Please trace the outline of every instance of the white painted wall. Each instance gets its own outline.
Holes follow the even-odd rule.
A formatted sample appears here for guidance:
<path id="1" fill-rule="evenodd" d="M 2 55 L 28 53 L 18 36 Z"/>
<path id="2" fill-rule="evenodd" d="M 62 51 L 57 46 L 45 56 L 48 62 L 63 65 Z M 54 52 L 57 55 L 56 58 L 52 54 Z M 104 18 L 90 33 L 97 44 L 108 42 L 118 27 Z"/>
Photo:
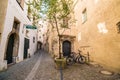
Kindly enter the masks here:
<path id="1" fill-rule="evenodd" d="M 6 51 L 7 42 L 7 38 L 9 34 L 12 30 L 14 19 L 15 16 L 20 22 L 19 38 L 19 49 L 18 53 L 19 61 L 22 61 L 23 60 L 24 46 L 24 33 L 22 33 L 23 28 L 24 24 L 30 24 L 28 25 L 32 24 L 27 17 L 27 13 L 26 12 L 27 8 L 25 5 L 24 11 L 23 11 L 16 1 L 17 0 L 8 0 L 8 4 L 6 16 L 4 26 L 4 30 L 2 36 L 1 42 L 2 48 L 0 45 L 0 69 L 1 71 L 4 67 L 5 69 L 7 65 L 5 60 L 4 59 L 4 55 Z M 30 51 L 32 55 L 35 50 L 35 47 L 33 47 L 37 45 L 30 43 L 30 47 L 31 46 L 29 51 Z M 32 39 L 30 35 L 30 40 Z M 31 34 L 32 34 L 32 30 L 30 33 Z M 37 35 L 35 34 L 33 34 L 33 35 Z"/>
<path id="2" fill-rule="evenodd" d="M 35 52 L 37 48 L 37 29 L 26 29 L 29 31 L 28 35 L 28 39 L 30 40 L 29 47 L 30 45 L 28 52 L 30 55 L 33 55 Z M 33 43 L 33 37 L 35 37 L 35 43 Z"/>

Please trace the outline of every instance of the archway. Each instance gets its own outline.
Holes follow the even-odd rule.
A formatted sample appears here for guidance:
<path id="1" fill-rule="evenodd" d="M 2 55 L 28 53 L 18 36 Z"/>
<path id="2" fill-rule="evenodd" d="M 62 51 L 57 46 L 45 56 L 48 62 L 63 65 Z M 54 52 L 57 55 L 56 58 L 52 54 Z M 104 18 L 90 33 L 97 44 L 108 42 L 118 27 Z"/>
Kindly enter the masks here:
<path id="1" fill-rule="evenodd" d="M 70 56 L 71 50 L 71 42 L 67 40 L 65 42 L 64 40 L 62 44 L 63 56 Z"/>
<path id="2" fill-rule="evenodd" d="M 9 64 L 15 62 L 16 62 L 16 58 L 18 55 L 19 41 L 19 37 L 16 33 L 12 33 L 9 37 L 8 40 L 7 49 L 6 50 L 5 59 L 7 60 L 7 64 Z"/>
<path id="3" fill-rule="evenodd" d="M 41 49 L 40 50 L 43 48 L 42 47 L 42 42 L 38 41 L 37 44 L 37 50 Z"/>

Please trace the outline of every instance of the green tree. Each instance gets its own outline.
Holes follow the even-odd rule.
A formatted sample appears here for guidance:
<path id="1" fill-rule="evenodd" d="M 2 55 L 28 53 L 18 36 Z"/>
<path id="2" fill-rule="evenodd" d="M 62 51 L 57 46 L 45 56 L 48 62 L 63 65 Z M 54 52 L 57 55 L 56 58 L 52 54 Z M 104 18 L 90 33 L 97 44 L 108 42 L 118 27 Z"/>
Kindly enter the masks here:
<path id="1" fill-rule="evenodd" d="M 40 20 L 40 5 L 38 1 L 39 0 L 30 0 L 27 2 L 26 3 L 28 6 L 28 14 L 29 18 L 33 20 L 33 25 L 36 26 L 36 23 L 37 25 L 39 18 Z"/>
<path id="2" fill-rule="evenodd" d="M 59 42 L 58 40 L 59 46 L 59 58 L 61 58 L 60 47 L 61 49 L 60 42 L 60 35 L 61 35 L 59 31 L 60 26 L 62 28 L 68 28 L 68 22 L 70 18 L 70 15 L 73 11 L 73 0 L 33 0 L 31 3 L 30 0 L 27 4 L 31 6 L 32 7 L 33 7 L 40 13 L 40 17 L 38 17 L 46 20 L 50 22 L 48 23 L 50 23 L 52 27 L 56 28 L 58 34 Z M 31 9 L 28 11 L 32 12 Z"/>

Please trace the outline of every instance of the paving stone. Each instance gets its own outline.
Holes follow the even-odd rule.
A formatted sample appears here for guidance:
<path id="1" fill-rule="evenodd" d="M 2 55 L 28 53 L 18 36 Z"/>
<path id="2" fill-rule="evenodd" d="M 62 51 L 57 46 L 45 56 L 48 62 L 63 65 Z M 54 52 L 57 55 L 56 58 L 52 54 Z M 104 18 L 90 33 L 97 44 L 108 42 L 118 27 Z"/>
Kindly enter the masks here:
<path id="1" fill-rule="evenodd" d="M 32 57 L 25 60 L 21 62 L 11 66 L 5 71 L 0 73 L 0 80 L 24 80 L 26 77 L 30 72 L 36 62 L 39 57 L 39 53 L 34 56 L 32 56 Z"/>
<path id="2" fill-rule="evenodd" d="M 102 74 L 107 75 L 112 75 L 113 73 L 109 71 L 105 70 L 100 71 Z"/>
<path id="3" fill-rule="evenodd" d="M 14 65 L 8 68 L 8 70 L 0 73 L 0 80 L 25 80 L 27 76 L 31 73 L 32 73 L 31 71 L 35 66 L 36 62 L 38 65 L 36 72 L 35 71 L 34 76 L 32 80 L 60 80 L 60 71 L 56 69 L 55 68 L 55 64 L 53 60 L 50 56 L 50 55 L 43 51 L 39 51 L 39 52 L 30 58 L 24 61 Z M 115 73 L 114 74 L 110 76 L 106 75 L 100 73 L 101 70 L 103 70 L 102 67 L 98 66 L 89 65 L 85 64 L 74 64 L 70 66 L 67 66 L 67 68 L 63 70 L 63 80 L 120 80 L 120 75 Z M 41 59 L 41 63 L 37 63 L 38 62 L 39 58 L 40 58 L 40 54 L 42 54 Z"/>

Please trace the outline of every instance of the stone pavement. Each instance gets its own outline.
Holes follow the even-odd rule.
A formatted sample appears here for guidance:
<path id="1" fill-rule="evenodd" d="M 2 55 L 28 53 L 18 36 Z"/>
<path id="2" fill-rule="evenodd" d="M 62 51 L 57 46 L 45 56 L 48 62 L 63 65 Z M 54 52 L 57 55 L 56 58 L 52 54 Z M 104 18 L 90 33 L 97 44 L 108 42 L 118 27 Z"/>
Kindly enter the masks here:
<path id="1" fill-rule="evenodd" d="M 32 57 L 25 60 L 8 68 L 9 69 L 3 72 L 0 72 L 0 80 L 60 80 L 60 74 L 59 70 L 57 70 L 55 69 L 55 65 L 53 60 L 50 56 L 50 55 L 43 51 L 38 51 L 38 53 L 37 53 L 33 56 Z M 75 64 L 71 66 L 69 66 L 65 69 L 63 71 L 63 80 L 120 80 L 120 75 L 114 73 L 114 74 L 110 76 L 101 74 L 100 71 L 103 70 L 101 67 L 97 66 L 82 64 Z"/>

